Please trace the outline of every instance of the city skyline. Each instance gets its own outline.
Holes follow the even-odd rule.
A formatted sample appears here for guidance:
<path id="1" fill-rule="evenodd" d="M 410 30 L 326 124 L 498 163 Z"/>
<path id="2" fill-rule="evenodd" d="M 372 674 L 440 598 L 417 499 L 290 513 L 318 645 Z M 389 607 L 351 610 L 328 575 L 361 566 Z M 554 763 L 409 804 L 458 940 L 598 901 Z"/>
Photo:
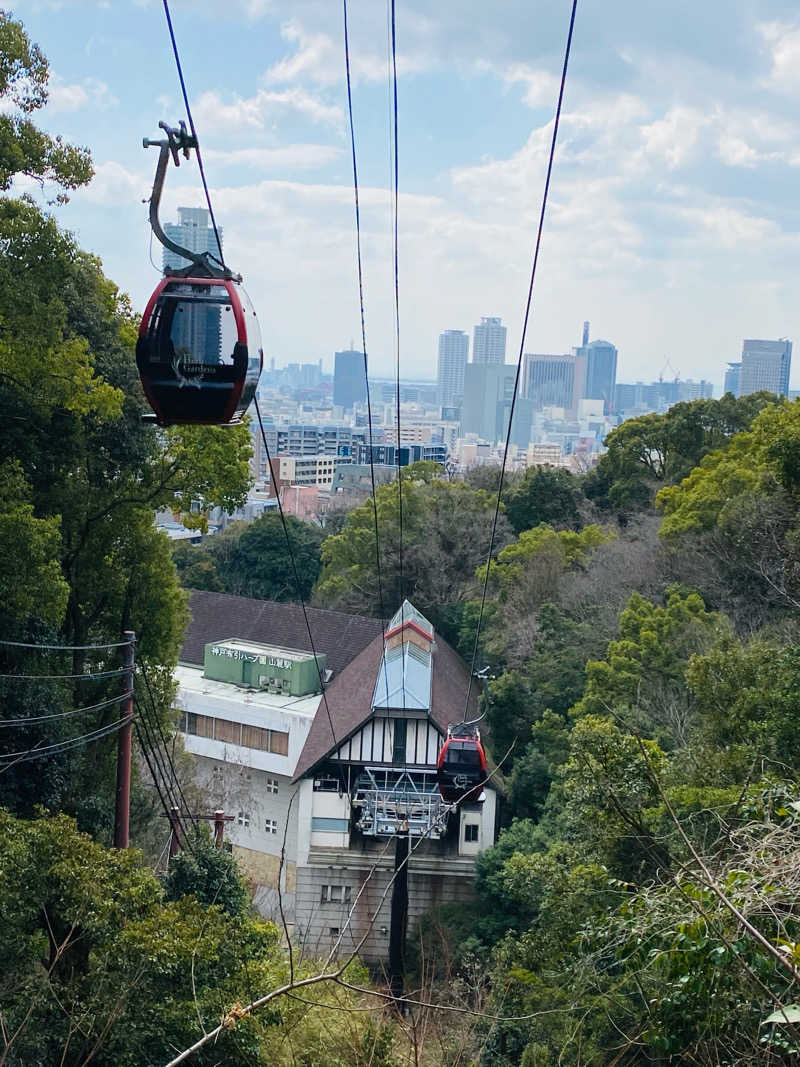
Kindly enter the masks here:
<path id="1" fill-rule="evenodd" d="M 632 381 L 656 374 L 668 353 L 684 377 L 721 379 L 721 365 L 737 356 L 742 338 L 800 335 L 794 279 L 800 240 L 794 217 L 798 136 L 796 52 L 800 44 L 800 13 L 782 0 L 713 0 L 674 11 L 657 5 L 594 4 L 579 11 L 526 351 L 551 352 L 562 349 L 565 323 L 584 316 L 621 351 L 618 376 Z M 491 5 L 426 5 L 411 0 L 398 11 L 400 373 L 430 376 L 432 340 L 445 325 L 475 325 L 473 313 L 499 315 L 509 327 L 508 352 L 518 348 L 568 11 L 567 5 L 507 3 L 500 20 Z M 226 230 L 226 257 L 242 275 L 264 326 L 265 356 L 289 362 L 317 359 L 360 331 L 340 9 L 309 2 L 235 0 L 224 8 L 203 1 L 175 11 L 176 28 L 218 221 Z M 154 173 L 154 153 L 142 150 L 141 137 L 158 135 L 157 121 L 185 118 L 160 6 L 146 0 L 90 5 L 21 0 L 13 8 L 50 60 L 53 77 L 43 128 L 93 149 L 96 178 L 52 210 L 141 309 L 154 285 L 145 206 Z M 372 374 L 391 374 L 394 360 L 394 297 L 387 140 L 385 25 L 375 6 L 354 0 L 350 8 L 354 109 L 360 174 L 367 338 Z M 164 218 L 180 205 L 203 203 L 196 165 L 187 161 L 166 180 Z M 14 189 L 42 197 L 36 185 L 21 180 Z"/>

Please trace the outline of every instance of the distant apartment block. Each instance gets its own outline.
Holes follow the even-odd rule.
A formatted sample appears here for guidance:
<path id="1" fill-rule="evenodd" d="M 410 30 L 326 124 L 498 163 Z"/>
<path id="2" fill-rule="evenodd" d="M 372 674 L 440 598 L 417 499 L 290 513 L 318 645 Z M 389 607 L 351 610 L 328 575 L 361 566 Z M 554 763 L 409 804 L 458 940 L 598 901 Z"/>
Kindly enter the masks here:
<path id="1" fill-rule="evenodd" d="M 500 317 L 482 317 L 480 324 L 474 327 L 473 338 L 473 349 L 472 362 L 476 364 L 505 364 L 507 328 L 502 325 Z"/>
<path id="2" fill-rule="evenodd" d="M 219 251 L 214 231 L 210 224 L 210 217 L 207 208 L 196 208 L 178 207 L 179 223 L 165 223 L 163 228 L 167 237 L 187 250 L 200 253 L 209 252 L 218 257 Z M 164 247 L 162 255 L 163 269 L 179 270 L 190 265 L 190 261 Z M 217 231 L 222 242 L 222 228 L 218 227 Z"/>
<path id="3" fill-rule="evenodd" d="M 772 340 L 745 339 L 743 343 L 741 366 L 739 377 L 739 396 L 765 390 L 788 398 L 792 348 L 792 342 L 786 339 Z"/>
<path id="4" fill-rule="evenodd" d="M 333 404 L 345 410 L 351 410 L 355 405 L 366 402 L 366 384 L 363 353 L 355 350 L 344 350 L 335 352 L 334 363 L 334 381 Z"/>
<path id="5" fill-rule="evenodd" d="M 438 403 L 444 406 L 459 405 L 462 399 L 464 388 L 464 375 L 468 357 L 469 337 L 464 331 L 454 330 L 446 330 L 439 336 L 437 369 Z"/>

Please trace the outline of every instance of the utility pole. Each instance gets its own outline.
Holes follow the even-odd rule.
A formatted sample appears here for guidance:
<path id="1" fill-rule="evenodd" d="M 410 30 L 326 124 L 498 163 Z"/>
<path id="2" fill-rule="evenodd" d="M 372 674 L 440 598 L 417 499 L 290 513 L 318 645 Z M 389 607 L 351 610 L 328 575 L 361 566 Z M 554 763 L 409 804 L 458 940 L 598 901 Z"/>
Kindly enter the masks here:
<path id="1" fill-rule="evenodd" d="M 123 669 L 122 682 L 124 696 L 120 706 L 125 723 L 118 732 L 117 776 L 115 814 L 114 847 L 126 850 L 129 846 L 131 769 L 131 742 L 133 710 L 134 660 L 135 635 L 133 631 L 125 630 L 122 637 L 126 643 L 123 647 Z"/>
<path id="2" fill-rule="evenodd" d="M 405 958 L 408 909 L 408 867 L 409 845 L 409 823 L 404 818 L 399 824 L 396 836 L 394 878 L 391 903 L 389 955 L 390 989 L 393 997 L 397 1002 L 403 996 L 405 967 Z M 398 1005 L 398 1009 L 403 1013 L 402 1005 Z"/>

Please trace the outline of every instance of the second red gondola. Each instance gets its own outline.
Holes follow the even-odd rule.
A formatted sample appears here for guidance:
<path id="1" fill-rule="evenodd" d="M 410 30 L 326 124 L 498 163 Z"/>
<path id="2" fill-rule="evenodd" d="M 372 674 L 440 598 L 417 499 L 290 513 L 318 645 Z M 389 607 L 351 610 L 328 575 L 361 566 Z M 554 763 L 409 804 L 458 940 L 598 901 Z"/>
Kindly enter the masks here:
<path id="1" fill-rule="evenodd" d="M 487 764 L 479 733 L 470 734 L 466 730 L 459 732 L 456 726 L 448 735 L 440 751 L 437 764 L 437 780 L 441 796 L 448 803 L 458 803 L 466 801 L 475 801 L 482 799 L 483 785 L 487 777 Z"/>

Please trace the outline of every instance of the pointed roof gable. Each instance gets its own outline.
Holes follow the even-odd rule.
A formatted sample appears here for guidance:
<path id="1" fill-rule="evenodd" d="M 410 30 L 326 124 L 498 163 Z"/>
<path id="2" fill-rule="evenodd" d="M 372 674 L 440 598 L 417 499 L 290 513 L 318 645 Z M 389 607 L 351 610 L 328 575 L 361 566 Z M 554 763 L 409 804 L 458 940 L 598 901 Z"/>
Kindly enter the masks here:
<path id="1" fill-rule="evenodd" d="M 384 651 L 386 635 L 379 635 L 326 687 L 327 705 L 321 700 L 295 771 L 294 781 L 303 777 L 330 755 L 372 717 L 376 706 L 382 710 L 396 710 L 402 717 L 403 673 L 405 669 L 406 710 L 425 711 L 444 736 L 449 726 L 463 719 L 470 677 L 469 667 L 454 650 L 439 636 L 433 644 L 433 627 L 407 600 L 391 621 L 386 633 L 411 624 L 428 638 L 427 650 L 408 640 L 387 651 L 387 669 L 384 673 Z M 469 719 L 477 717 L 478 687 L 472 685 L 467 715 Z"/>

